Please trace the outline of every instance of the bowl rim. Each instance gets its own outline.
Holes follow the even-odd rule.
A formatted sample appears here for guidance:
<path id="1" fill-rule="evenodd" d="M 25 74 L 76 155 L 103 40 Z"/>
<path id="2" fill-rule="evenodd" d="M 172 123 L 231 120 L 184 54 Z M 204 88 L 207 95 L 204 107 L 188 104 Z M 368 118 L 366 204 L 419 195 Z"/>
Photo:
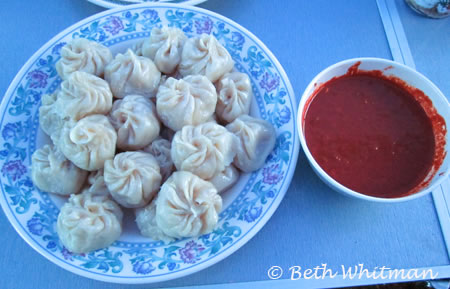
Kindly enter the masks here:
<path id="1" fill-rule="evenodd" d="M 308 147 L 304 133 L 303 120 L 303 114 L 305 107 L 313 92 L 315 87 L 319 82 L 323 75 L 342 66 L 350 66 L 355 64 L 358 62 L 376 62 L 388 66 L 396 67 L 403 69 L 421 79 L 429 87 L 436 92 L 436 97 L 432 98 L 441 98 L 449 107 L 450 105 L 448 100 L 438 87 L 425 76 L 419 72 L 405 65 L 388 59 L 372 57 L 359 57 L 340 61 L 325 68 L 314 77 L 305 89 L 301 97 L 297 113 L 297 127 L 301 145 L 304 152 L 310 164 L 321 179 L 334 190 L 345 195 L 359 199 L 368 201 L 384 203 L 392 203 L 408 201 L 421 197 L 428 194 L 437 188 L 450 174 L 450 169 L 444 172 L 443 176 L 439 181 L 427 188 L 407 196 L 392 198 L 388 198 L 376 197 L 363 194 L 348 188 L 338 182 L 333 178 L 320 166 L 312 155 Z M 447 153 L 446 158 L 449 157 Z"/>
<path id="2" fill-rule="evenodd" d="M 214 17 L 222 20 L 238 29 L 248 35 L 264 52 L 273 63 L 284 81 L 289 94 L 292 95 L 292 122 L 293 126 L 292 151 L 290 166 L 286 174 L 285 183 L 280 189 L 278 196 L 268 208 L 261 220 L 255 224 L 252 228 L 237 241 L 235 245 L 228 248 L 222 253 L 204 262 L 200 263 L 196 266 L 172 273 L 169 278 L 147 276 L 128 278 L 101 275 L 82 269 L 78 266 L 72 266 L 65 263 L 55 257 L 46 250 L 41 248 L 39 244 L 27 236 L 28 233 L 22 229 L 18 221 L 15 220 L 15 216 L 8 208 L 6 199 L 0 198 L 0 204 L 9 222 L 24 241 L 38 253 L 54 264 L 70 272 L 86 278 L 105 282 L 123 284 L 147 284 L 168 281 L 187 276 L 201 271 L 221 261 L 229 256 L 242 247 L 255 236 L 272 217 L 279 206 L 289 188 L 293 178 L 297 164 L 300 147 L 298 139 L 294 134 L 298 132 L 296 119 L 295 100 L 295 92 L 289 79 L 282 65 L 269 48 L 254 34 L 230 18 L 204 8 L 183 4 L 147 2 L 118 7 L 99 12 L 75 22 L 74 24 L 64 28 L 54 36 L 47 41 L 29 57 L 16 74 L 5 92 L 4 96 L 11 95 L 16 85 L 20 82 L 20 78 L 48 47 L 64 36 L 67 32 L 96 19 L 113 13 L 135 9 L 148 8 L 152 9 L 157 8 L 165 8 L 194 10 Z M 0 104 L 0 111 L 4 111 L 7 106 L 9 98 L 3 97 Z"/>

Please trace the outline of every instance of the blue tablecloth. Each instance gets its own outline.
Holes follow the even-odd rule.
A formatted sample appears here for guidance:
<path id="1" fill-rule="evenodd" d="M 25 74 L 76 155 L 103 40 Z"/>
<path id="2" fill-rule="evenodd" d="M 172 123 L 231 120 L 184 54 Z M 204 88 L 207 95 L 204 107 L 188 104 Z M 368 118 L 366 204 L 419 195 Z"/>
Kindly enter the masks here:
<path id="1" fill-rule="evenodd" d="M 385 266 L 392 268 L 418 268 L 450 265 L 449 256 L 433 200 L 431 195 L 407 203 L 391 204 L 377 204 L 359 201 L 341 196 L 332 191 L 319 180 L 308 165 L 304 153 L 300 152 L 296 173 L 284 200 L 271 219 L 255 237 L 234 254 L 217 264 L 190 276 L 162 283 L 129 287 L 140 288 L 168 287 L 268 280 L 267 271 L 274 264 L 286 269 L 295 265 L 310 269 L 325 263 L 331 269 L 362 264 L 369 269 Z M 348 58 L 368 56 L 392 59 L 376 0 L 306 1 L 246 0 L 210 0 L 198 6 L 217 12 L 241 24 L 262 40 L 280 61 L 290 79 L 298 100 L 310 80 L 320 71 L 331 64 Z M 35 51 L 56 34 L 74 23 L 103 9 L 83 0 L 25 0 L 21 1 L 3 1 L 1 9 L 0 49 L 2 57 L 0 63 L 0 92 L 4 93 L 18 70 Z M 51 263 L 28 246 L 13 229 L 4 214 L 0 214 L 1 245 L 0 262 L 1 288 L 129 288 L 125 285 L 109 284 L 87 279 L 68 272 Z M 403 1 L 397 0 L 397 5 L 418 71 L 429 77 L 446 95 L 450 97 L 450 19 L 434 20 L 420 16 L 409 9 Z M 348 284 L 342 281 L 341 286 Z"/>

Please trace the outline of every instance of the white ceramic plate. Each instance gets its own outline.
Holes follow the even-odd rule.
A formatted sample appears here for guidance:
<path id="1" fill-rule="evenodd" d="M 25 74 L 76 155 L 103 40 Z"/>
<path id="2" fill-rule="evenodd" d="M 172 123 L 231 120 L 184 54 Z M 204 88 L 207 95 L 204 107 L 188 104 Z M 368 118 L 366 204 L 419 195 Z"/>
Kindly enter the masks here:
<path id="1" fill-rule="evenodd" d="M 192 5 L 196 5 L 204 2 L 208 0 L 87 0 L 90 2 L 103 7 L 108 8 L 114 8 L 118 7 L 132 4 L 147 3 L 168 3 L 177 4 Z"/>
<path id="2" fill-rule="evenodd" d="M 0 187 L 1 191 L 0 202 L 7 217 L 18 232 L 34 249 L 54 263 L 79 275 L 105 281 L 121 283 L 147 283 L 167 280 L 191 274 L 218 262 L 238 249 L 256 234 L 272 215 L 283 198 L 292 178 L 296 165 L 299 149 L 299 141 L 296 128 L 296 101 L 289 81 L 281 66 L 266 46 L 247 30 L 227 18 L 200 8 L 170 4 L 140 4 L 106 11 L 88 18 L 70 27 L 56 36 L 35 53 L 16 76 L 3 99 L 0 109 L 1 114 L 0 127 Z M 227 48 L 236 63 L 235 68 L 250 75 L 255 96 L 251 108 L 251 114 L 270 121 L 277 130 L 277 142 L 274 150 L 267 159 L 265 166 L 257 172 L 242 175 L 238 183 L 231 189 L 223 194 L 223 207 L 217 229 L 212 233 L 196 238 L 183 239 L 171 243 L 157 242 L 140 236 L 132 213 L 125 214 L 124 232 L 120 239 L 107 248 L 76 256 L 62 246 L 55 231 L 55 224 L 59 210 L 65 199 L 37 190 L 30 180 L 30 157 L 35 150 L 49 140 L 39 128 L 38 111 L 42 94 L 53 92 L 61 82 L 55 69 L 61 47 L 72 38 L 83 37 L 100 42 L 109 47 L 114 53 L 123 52 L 137 41 L 149 36 L 152 27 L 164 25 L 180 27 L 190 37 L 203 33 L 212 34 Z"/>

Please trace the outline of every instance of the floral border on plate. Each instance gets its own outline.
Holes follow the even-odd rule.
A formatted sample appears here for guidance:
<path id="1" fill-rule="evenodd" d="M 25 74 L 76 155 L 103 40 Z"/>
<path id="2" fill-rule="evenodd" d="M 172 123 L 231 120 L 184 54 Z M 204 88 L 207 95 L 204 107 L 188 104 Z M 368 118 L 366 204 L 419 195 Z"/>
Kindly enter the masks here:
<path id="1" fill-rule="evenodd" d="M 87 0 L 90 2 L 99 6 L 106 8 L 114 8 L 123 6 L 128 5 L 142 3 L 170 3 L 174 4 L 193 5 L 197 5 L 206 1 L 208 0 Z"/>

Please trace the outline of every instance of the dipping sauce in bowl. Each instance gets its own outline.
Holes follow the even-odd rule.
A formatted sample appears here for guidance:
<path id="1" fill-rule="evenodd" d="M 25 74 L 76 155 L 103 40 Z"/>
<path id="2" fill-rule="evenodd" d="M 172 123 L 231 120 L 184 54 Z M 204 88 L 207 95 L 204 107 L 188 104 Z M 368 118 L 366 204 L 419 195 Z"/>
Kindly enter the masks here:
<path id="1" fill-rule="evenodd" d="M 428 186 L 442 164 L 446 155 L 445 149 L 446 125 L 444 118 L 437 112 L 431 100 L 425 93 L 393 75 L 385 75 L 383 70 L 359 70 L 360 62 L 356 62 L 342 75 L 336 76 L 325 82 L 316 85 L 313 92 L 304 105 L 302 123 L 306 145 L 315 161 L 331 178 L 352 191 L 376 198 L 400 198 L 414 194 Z"/>

